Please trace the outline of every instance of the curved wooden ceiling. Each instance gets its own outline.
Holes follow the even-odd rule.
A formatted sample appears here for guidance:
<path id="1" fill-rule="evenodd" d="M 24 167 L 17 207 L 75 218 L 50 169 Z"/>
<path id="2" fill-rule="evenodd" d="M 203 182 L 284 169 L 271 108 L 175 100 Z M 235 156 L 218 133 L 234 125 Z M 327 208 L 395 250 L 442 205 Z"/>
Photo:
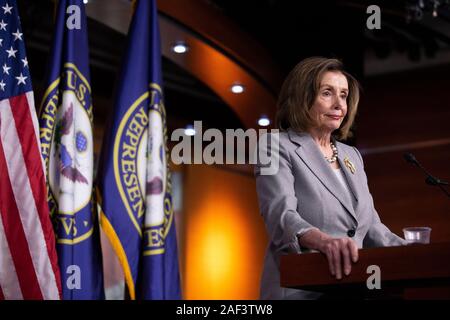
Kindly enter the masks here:
<path id="1" fill-rule="evenodd" d="M 194 0 L 166 0 L 158 2 L 162 54 L 203 82 L 234 110 L 246 128 L 258 128 L 257 121 L 261 115 L 267 115 L 273 123 L 276 105 L 276 93 L 280 86 L 281 77 L 265 50 L 213 7 L 202 1 Z M 122 33 L 127 33 L 132 14 L 131 3 L 123 0 L 94 0 L 86 6 L 88 16 Z M 180 41 L 185 42 L 189 48 L 188 52 L 184 54 L 177 54 L 172 51 L 173 45 Z M 245 92 L 241 94 L 233 94 L 229 88 L 235 83 L 244 84 Z"/>

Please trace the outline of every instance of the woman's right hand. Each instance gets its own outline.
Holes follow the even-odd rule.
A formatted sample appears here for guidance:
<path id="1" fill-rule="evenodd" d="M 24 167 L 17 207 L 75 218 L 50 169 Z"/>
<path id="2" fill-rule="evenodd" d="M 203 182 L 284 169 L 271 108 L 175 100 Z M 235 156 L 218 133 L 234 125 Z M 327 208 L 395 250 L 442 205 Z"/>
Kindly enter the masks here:
<path id="1" fill-rule="evenodd" d="M 333 238 L 322 232 L 317 229 L 314 229 L 307 232 L 299 238 L 299 244 L 304 247 L 320 251 L 327 257 L 330 273 L 338 279 L 342 279 L 344 273 L 347 277 L 351 272 L 352 263 L 356 263 L 358 260 L 358 248 L 356 244 L 352 239 L 347 237 L 343 238 Z"/>

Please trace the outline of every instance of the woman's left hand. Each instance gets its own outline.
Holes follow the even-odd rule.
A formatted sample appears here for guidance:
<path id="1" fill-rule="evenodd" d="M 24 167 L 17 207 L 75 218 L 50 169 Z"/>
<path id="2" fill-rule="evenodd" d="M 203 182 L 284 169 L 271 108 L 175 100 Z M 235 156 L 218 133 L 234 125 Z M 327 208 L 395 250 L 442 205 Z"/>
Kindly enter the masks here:
<path id="1" fill-rule="evenodd" d="M 341 279 L 343 272 L 347 277 L 351 271 L 352 264 L 358 261 L 358 248 L 356 244 L 352 239 L 347 237 L 343 238 L 333 238 L 317 229 L 313 229 L 305 233 L 299 240 L 299 244 L 304 247 L 322 252 L 327 257 L 330 273 L 338 279 Z"/>

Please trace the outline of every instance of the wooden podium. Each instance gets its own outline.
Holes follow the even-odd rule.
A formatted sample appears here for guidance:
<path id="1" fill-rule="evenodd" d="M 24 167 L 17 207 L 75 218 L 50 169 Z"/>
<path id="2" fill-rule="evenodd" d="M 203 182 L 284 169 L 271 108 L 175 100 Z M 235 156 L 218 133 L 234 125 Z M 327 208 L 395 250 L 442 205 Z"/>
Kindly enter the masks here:
<path id="1" fill-rule="evenodd" d="M 450 243 L 431 243 L 433 244 L 363 249 L 359 250 L 359 261 L 352 266 L 352 271 L 350 275 L 340 280 L 336 280 L 330 273 L 326 256 L 320 253 L 291 254 L 282 256 L 280 263 L 280 281 L 282 287 L 286 287 L 327 293 L 327 296 L 340 298 L 349 297 L 384 299 L 450 299 Z M 375 289 L 369 290 L 367 286 L 367 279 L 374 273 L 366 270 L 372 265 L 379 266 L 381 273 L 381 289 Z"/>

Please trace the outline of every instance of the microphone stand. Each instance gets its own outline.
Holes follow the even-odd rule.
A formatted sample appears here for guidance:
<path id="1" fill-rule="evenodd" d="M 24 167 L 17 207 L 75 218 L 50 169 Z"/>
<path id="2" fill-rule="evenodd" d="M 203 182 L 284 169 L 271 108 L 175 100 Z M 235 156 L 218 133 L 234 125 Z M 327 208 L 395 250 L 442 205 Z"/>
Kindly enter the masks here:
<path id="1" fill-rule="evenodd" d="M 404 156 L 405 160 L 417 166 L 418 167 L 425 173 L 426 177 L 425 181 L 428 185 L 435 186 L 439 187 L 447 196 L 449 199 L 450 197 L 450 193 L 442 186 L 447 186 L 450 184 L 449 183 L 445 181 L 435 177 L 428 173 L 426 169 L 421 165 L 411 153 L 405 153 Z"/>
<path id="2" fill-rule="evenodd" d="M 425 180 L 425 182 L 429 185 L 434 186 L 438 186 L 450 199 L 450 194 L 443 186 L 449 185 L 449 183 L 445 181 L 443 181 L 437 178 L 430 175 Z"/>

